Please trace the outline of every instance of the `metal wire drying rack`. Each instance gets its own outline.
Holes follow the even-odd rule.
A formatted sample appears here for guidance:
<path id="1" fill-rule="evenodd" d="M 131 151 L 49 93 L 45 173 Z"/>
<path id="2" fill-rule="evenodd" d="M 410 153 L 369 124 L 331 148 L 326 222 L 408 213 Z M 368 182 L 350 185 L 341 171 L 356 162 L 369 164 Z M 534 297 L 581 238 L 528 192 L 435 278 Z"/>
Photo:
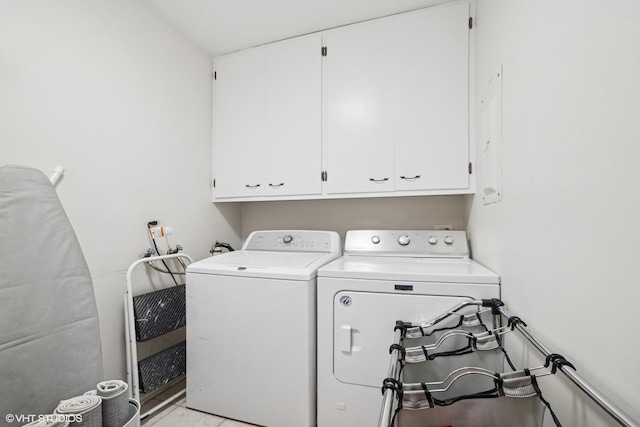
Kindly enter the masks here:
<path id="1" fill-rule="evenodd" d="M 558 368 L 567 378 L 591 399 L 611 417 L 622 426 L 631 427 L 640 427 L 640 423 L 632 418 L 616 404 L 599 391 L 586 379 L 570 367 L 559 364 Z M 508 311 L 499 299 L 492 300 L 481 300 L 465 302 L 442 314 L 425 326 L 431 326 L 445 319 L 465 307 L 473 305 L 487 307 L 491 307 L 494 315 L 502 316 L 506 319 L 518 319 L 510 324 L 546 358 L 554 355 L 542 343 L 531 335 L 526 328 L 526 324 Z M 379 420 L 378 427 L 391 427 L 394 393 L 393 389 L 385 389 Z M 387 378 L 397 378 L 400 370 L 400 350 L 397 345 L 401 342 L 402 333 L 401 329 L 396 328 L 394 339 L 396 346 L 392 346 L 391 354 Z"/>
<path id="2" fill-rule="evenodd" d="M 125 308 L 125 332 L 126 346 L 127 380 L 131 397 L 140 402 L 140 385 L 138 367 L 138 361 L 134 307 L 133 299 L 132 280 L 134 270 L 139 266 L 147 263 L 175 258 L 182 258 L 186 260 L 188 264 L 194 262 L 189 255 L 182 253 L 171 254 L 141 258 L 132 263 L 127 272 L 126 277 L 126 293 L 124 298 Z M 185 390 L 183 389 L 164 400 L 150 410 L 141 414 L 140 418 L 144 419 L 168 405 L 179 397 L 185 394 Z"/>

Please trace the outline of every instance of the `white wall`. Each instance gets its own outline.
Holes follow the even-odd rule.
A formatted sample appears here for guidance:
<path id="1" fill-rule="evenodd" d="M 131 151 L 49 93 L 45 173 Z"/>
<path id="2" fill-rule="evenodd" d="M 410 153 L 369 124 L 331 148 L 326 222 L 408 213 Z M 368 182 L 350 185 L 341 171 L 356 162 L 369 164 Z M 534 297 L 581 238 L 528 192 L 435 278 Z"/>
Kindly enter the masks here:
<path id="1" fill-rule="evenodd" d="M 330 230 L 338 232 L 343 240 L 347 230 L 354 229 L 425 229 L 432 228 L 436 225 L 453 225 L 455 229 L 462 229 L 464 222 L 464 196 L 430 196 L 428 197 L 414 197 L 359 199 L 350 199 L 279 202 L 258 202 L 244 203 L 242 209 L 242 234 L 245 239 L 251 231 L 265 229 L 307 229 Z"/>
<path id="2" fill-rule="evenodd" d="M 19 0 L 1 0 L 0 8 L 0 164 L 22 164 L 35 167 L 48 174 L 56 164 L 63 165 L 68 170 L 56 189 L 80 241 L 94 281 L 102 336 L 105 378 L 125 378 L 122 298 L 125 287 L 125 270 L 151 245 L 145 231 L 148 218 L 159 218 L 176 229 L 170 244 L 181 244 L 186 252 L 197 259 L 205 257 L 216 239 L 238 245 L 240 241 L 240 209 L 235 205 L 214 206 L 210 201 L 211 60 L 137 2 L 125 0 Z M 164 241 L 160 241 L 160 250 L 165 251 Z M 33 254 L 36 259 L 47 254 Z"/>
<path id="3" fill-rule="evenodd" d="M 241 237 L 258 228 L 313 228 L 343 231 L 353 228 L 427 228 L 441 223 L 465 226 L 464 196 L 258 203 L 213 205 L 209 202 L 211 89 L 209 59 L 136 2 L 121 0 L 0 0 L 0 164 L 27 164 L 48 172 L 58 163 L 68 170 L 57 190 L 79 238 L 93 276 L 100 316 L 106 379 L 124 377 L 122 302 L 126 268 L 150 245 L 144 229 L 148 218 L 159 217 L 177 230 L 171 243 L 179 243 L 196 259 L 204 258 L 215 239 L 239 246 Z M 640 91 L 640 4 L 634 0 L 606 1 L 566 1 L 484 0 L 477 3 L 477 103 L 499 63 L 504 65 L 504 200 L 484 207 L 477 198 L 467 197 L 466 215 L 475 258 L 502 274 L 503 296 L 510 309 L 529 322 L 531 331 L 552 348 L 567 355 L 592 382 L 640 419 L 636 401 L 640 391 L 640 371 L 634 319 L 640 299 L 640 265 L 635 254 L 640 232 L 635 214 L 640 206 L 639 177 Z M 551 389 L 554 405 L 566 426 L 598 426 L 610 423 L 584 404 L 584 398 L 562 385 Z"/>
<path id="4" fill-rule="evenodd" d="M 468 197 L 468 228 L 475 258 L 501 274 L 503 298 L 510 309 L 528 322 L 531 332 L 554 350 L 564 354 L 600 389 L 639 420 L 640 368 L 638 362 L 637 317 L 640 301 L 640 263 L 638 259 L 640 196 L 638 185 L 640 181 L 640 25 L 640 3 L 635 0 L 608 2 L 600 0 L 558 1 L 495 0 L 478 2 L 476 29 L 477 50 L 476 85 L 478 93 L 475 111 L 480 111 L 480 102 L 491 76 L 503 63 L 503 201 L 483 207 L 479 195 Z M 563 385 L 567 382 L 555 378 L 548 392 L 565 426 L 618 425 L 591 412 L 591 405 L 584 406 L 585 398 Z M 476 134 L 479 145 L 481 124 L 478 113 Z"/>

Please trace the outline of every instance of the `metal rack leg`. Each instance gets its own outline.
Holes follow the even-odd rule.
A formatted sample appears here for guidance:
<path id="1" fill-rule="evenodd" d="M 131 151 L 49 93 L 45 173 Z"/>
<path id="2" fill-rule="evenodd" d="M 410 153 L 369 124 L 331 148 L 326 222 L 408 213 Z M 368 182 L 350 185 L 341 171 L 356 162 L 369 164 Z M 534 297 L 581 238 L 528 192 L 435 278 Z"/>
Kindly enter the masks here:
<path id="1" fill-rule="evenodd" d="M 640 424 L 634 420 L 614 403 L 600 392 L 583 377 L 575 371 L 566 366 L 560 366 L 559 370 L 566 376 L 581 390 L 622 426 L 631 427 L 640 427 Z M 545 357 L 552 353 L 547 348 L 530 334 L 520 323 L 516 323 L 515 328 Z M 508 319 L 513 316 L 503 307 L 499 307 L 499 311 Z"/>

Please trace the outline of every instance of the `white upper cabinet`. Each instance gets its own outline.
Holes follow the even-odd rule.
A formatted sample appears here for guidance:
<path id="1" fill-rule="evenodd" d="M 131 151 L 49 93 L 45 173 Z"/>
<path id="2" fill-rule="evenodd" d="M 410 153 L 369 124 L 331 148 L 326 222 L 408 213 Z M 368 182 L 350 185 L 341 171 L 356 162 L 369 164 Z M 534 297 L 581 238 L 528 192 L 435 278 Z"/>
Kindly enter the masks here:
<path id="1" fill-rule="evenodd" d="M 395 191 L 465 189 L 469 187 L 469 54 L 469 4 L 457 3 L 431 8 L 417 12 L 393 17 L 393 50 L 389 62 L 393 69 L 394 95 Z"/>
<path id="2" fill-rule="evenodd" d="M 216 61 L 216 74 L 214 100 L 214 124 L 213 131 L 214 145 L 213 154 L 215 198 L 233 197 L 248 197 L 261 195 L 264 190 L 264 182 L 261 169 L 263 160 L 265 124 L 265 49 L 254 49 L 220 57 Z"/>
<path id="3" fill-rule="evenodd" d="M 289 40 L 216 58 L 216 67 L 214 125 L 214 156 L 215 198 L 220 199 L 321 194 L 321 36 L 318 34 Z"/>
<path id="4" fill-rule="evenodd" d="M 394 15 L 295 38 L 216 58 L 215 62 L 213 155 L 214 159 L 214 201 L 394 196 L 472 193 L 474 182 L 470 174 L 471 152 L 469 120 L 470 90 L 470 2 L 462 0 L 403 14 Z"/>
<path id="5" fill-rule="evenodd" d="M 371 193 L 384 191 L 407 192 L 438 190 L 439 191 L 469 189 L 469 132 L 468 128 L 469 88 L 469 3 L 453 3 L 345 27 L 327 32 L 326 82 L 327 86 L 326 129 L 328 193 Z"/>
<path id="6" fill-rule="evenodd" d="M 393 70 L 384 59 L 393 51 L 392 20 L 382 19 L 340 28 L 326 33 L 327 55 L 325 59 L 326 81 L 326 100 L 327 190 L 329 194 L 344 193 L 374 193 L 394 190 L 393 130 Z"/>
<path id="7" fill-rule="evenodd" d="M 322 44 L 320 34 L 314 35 L 296 38 L 266 46 L 266 68 L 267 72 L 266 89 L 266 150 L 264 154 L 266 187 L 265 196 L 321 194 L 321 106 L 322 82 L 321 78 L 322 62 L 321 52 Z"/>

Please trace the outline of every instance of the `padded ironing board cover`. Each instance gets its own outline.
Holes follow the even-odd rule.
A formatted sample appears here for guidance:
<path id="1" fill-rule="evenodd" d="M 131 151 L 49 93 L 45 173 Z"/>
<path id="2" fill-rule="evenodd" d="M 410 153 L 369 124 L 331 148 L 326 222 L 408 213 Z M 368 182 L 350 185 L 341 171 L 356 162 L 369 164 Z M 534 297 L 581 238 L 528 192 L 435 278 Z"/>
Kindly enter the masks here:
<path id="1" fill-rule="evenodd" d="M 54 189 L 47 177 L 41 171 L 21 166 L 2 166 L 0 171 L 0 377 L 2 392 L 0 403 L 0 414 L 51 414 L 61 400 L 81 395 L 101 381 L 103 374 L 98 318 L 92 280 L 78 241 Z"/>

